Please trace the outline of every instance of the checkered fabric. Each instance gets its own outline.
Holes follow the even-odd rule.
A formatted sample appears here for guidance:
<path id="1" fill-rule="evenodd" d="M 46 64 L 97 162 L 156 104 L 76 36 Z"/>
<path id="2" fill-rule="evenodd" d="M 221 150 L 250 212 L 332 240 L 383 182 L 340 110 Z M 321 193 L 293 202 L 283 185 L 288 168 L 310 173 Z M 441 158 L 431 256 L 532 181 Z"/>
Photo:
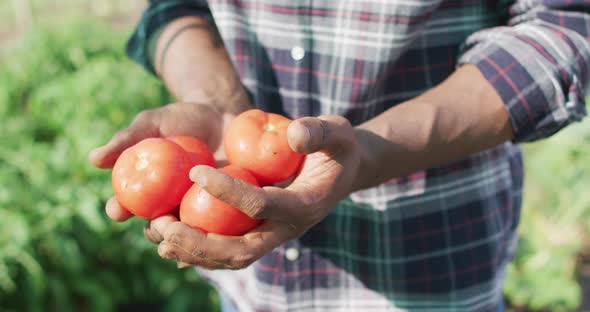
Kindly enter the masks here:
<path id="1" fill-rule="evenodd" d="M 523 174 L 521 156 L 517 143 L 545 138 L 572 122 L 581 120 L 585 115 L 584 98 L 588 89 L 588 72 L 590 65 L 590 2 L 580 0 L 533 0 L 503 1 L 457 0 L 212 0 L 208 1 L 151 1 L 127 46 L 129 56 L 153 73 L 148 51 L 150 39 L 171 20 L 181 16 L 202 16 L 214 21 L 241 79 L 259 108 L 293 117 L 339 114 L 358 125 L 395 105 L 418 95 L 444 80 L 462 63 L 475 64 L 500 95 L 508 109 L 516 135 L 515 143 L 507 143 L 455 162 L 395 179 L 376 187 L 353 194 L 335 207 L 328 217 L 299 239 L 284 244 L 245 270 L 237 271 L 200 271 L 202 275 L 227 294 L 242 311 L 497 311 L 501 303 L 504 273 L 516 245 L 516 230 L 519 222 Z"/>

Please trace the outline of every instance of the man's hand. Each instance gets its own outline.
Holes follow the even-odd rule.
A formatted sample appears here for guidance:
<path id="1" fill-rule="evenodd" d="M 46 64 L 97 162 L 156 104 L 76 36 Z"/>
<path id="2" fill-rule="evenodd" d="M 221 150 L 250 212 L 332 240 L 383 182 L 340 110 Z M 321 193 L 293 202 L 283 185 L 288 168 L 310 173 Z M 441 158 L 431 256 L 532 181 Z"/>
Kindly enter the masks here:
<path id="1" fill-rule="evenodd" d="M 507 111 L 501 99 L 490 84 L 474 66 L 466 65 L 460 68 L 444 82 L 420 96 L 393 107 L 374 118 L 354 128 L 343 118 L 330 116 L 322 118 L 302 118 L 292 123 L 288 131 L 289 143 L 294 150 L 308 154 L 300 173 L 291 184 L 284 189 L 273 187 L 257 188 L 235 180 L 212 168 L 196 167 L 191 171 L 191 178 L 211 194 L 237 207 L 253 218 L 267 219 L 261 226 L 242 236 L 230 237 L 204 233 L 194 230 L 170 217 L 155 219 L 145 235 L 159 245 L 159 254 L 165 258 L 172 258 L 207 268 L 243 268 L 286 241 L 299 237 L 308 229 L 323 219 L 338 202 L 352 192 L 377 185 L 393 178 L 449 162 L 492 147 L 511 139 L 513 133 Z"/>
<path id="2" fill-rule="evenodd" d="M 137 115 L 129 127 L 122 130 L 115 134 L 107 144 L 92 151 L 89 156 L 90 161 L 98 168 L 112 168 L 120 154 L 127 148 L 147 138 L 154 137 L 166 137 L 178 135 L 188 135 L 199 138 L 208 144 L 218 160 L 223 159 L 223 153 L 221 141 L 224 126 L 235 116 L 231 114 L 224 114 L 213 106 L 190 103 L 177 103 L 150 110 L 146 110 Z M 106 211 L 109 217 L 116 221 L 124 221 L 132 215 L 120 206 L 115 199 L 111 198 L 106 205 Z"/>
<path id="3" fill-rule="evenodd" d="M 161 257 L 176 260 L 210 269 L 242 269 L 284 242 L 299 237 L 312 226 L 321 221 L 337 203 L 351 192 L 365 160 L 365 153 L 357 138 L 361 134 L 354 130 L 345 118 L 334 116 L 327 116 L 318 118 L 308 117 L 293 121 L 288 130 L 289 145 L 297 152 L 308 154 L 299 175 L 284 189 L 272 186 L 261 188 L 256 187 L 230 177 L 218 170 L 204 166 L 196 166 L 191 172 L 191 179 L 212 195 L 240 209 L 251 217 L 266 220 L 260 226 L 242 236 L 224 236 L 193 229 L 170 216 L 166 216 L 153 220 L 150 228 L 146 232 L 146 236 L 155 243 L 159 243 L 158 251 Z"/>
<path id="4" fill-rule="evenodd" d="M 144 111 L 138 115 L 129 127 L 119 132 L 105 145 L 91 152 L 90 161 L 98 168 L 111 168 L 121 153 L 127 148 L 146 138 L 153 137 L 164 137 L 178 135 L 189 135 L 205 141 L 214 152 L 217 160 L 224 157 L 221 144 L 224 127 L 232 119 L 240 113 L 252 107 L 249 97 L 232 65 L 228 54 L 219 37 L 219 33 L 213 24 L 203 18 L 188 16 L 182 16 L 168 23 L 162 33 L 157 39 L 156 58 L 151 60 L 158 74 L 162 79 L 173 96 L 181 102 L 156 109 Z M 111 197 L 106 206 L 107 215 L 117 221 L 124 221 L 130 217 L 129 212 L 119 206 L 115 199 Z"/>

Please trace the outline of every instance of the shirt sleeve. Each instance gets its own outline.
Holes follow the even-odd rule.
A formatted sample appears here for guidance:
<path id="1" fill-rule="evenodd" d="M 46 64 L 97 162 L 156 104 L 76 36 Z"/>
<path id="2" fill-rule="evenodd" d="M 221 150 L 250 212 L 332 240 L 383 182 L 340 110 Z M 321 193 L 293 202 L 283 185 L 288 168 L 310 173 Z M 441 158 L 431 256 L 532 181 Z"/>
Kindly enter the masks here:
<path id="1" fill-rule="evenodd" d="M 139 22 L 127 43 L 126 50 L 127 55 L 133 60 L 144 67 L 146 70 L 155 75 L 155 70 L 152 63 L 153 53 L 157 39 L 166 25 L 173 20 L 185 16 L 195 16 L 204 18 L 212 21 L 213 19 L 206 0 L 150 0 L 148 6 L 144 12 Z"/>
<path id="2" fill-rule="evenodd" d="M 466 39 L 458 64 L 475 64 L 499 94 L 507 108 L 515 134 L 515 142 L 533 141 L 548 137 L 574 121 L 579 121 L 586 116 L 585 98 L 589 89 L 588 72 L 590 68 L 590 4 L 583 0 L 517 0 L 511 5 L 508 25 L 478 31 Z"/>

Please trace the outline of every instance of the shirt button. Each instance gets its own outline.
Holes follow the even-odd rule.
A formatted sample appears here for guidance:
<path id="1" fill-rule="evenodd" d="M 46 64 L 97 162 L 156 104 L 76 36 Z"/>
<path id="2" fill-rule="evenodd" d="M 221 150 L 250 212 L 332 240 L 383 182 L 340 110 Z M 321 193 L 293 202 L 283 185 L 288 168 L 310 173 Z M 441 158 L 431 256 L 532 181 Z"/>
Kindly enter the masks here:
<path id="1" fill-rule="evenodd" d="M 291 54 L 291 56 L 295 61 L 299 61 L 303 59 L 305 55 L 305 51 L 302 47 L 298 46 L 296 46 L 292 48 L 290 52 Z"/>
<path id="2" fill-rule="evenodd" d="M 300 254 L 298 249 L 294 248 L 287 248 L 285 252 L 285 257 L 290 261 L 294 261 L 298 259 Z"/>

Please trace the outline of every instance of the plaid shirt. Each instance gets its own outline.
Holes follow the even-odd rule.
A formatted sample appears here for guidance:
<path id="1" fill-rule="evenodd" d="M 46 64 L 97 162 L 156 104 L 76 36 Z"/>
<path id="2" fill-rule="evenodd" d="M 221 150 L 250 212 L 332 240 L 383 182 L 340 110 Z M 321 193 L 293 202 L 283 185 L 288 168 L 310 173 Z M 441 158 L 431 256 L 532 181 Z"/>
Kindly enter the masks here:
<path id="1" fill-rule="evenodd" d="M 216 23 L 234 65 L 257 105 L 263 109 L 293 117 L 338 114 L 357 124 L 376 116 L 396 104 L 416 96 L 447 78 L 459 64 L 474 63 L 494 87 L 507 107 L 516 136 L 515 143 L 507 143 L 455 162 L 415 173 L 354 194 L 334 208 L 328 217 L 299 239 L 284 244 L 243 271 L 201 271 L 202 275 L 224 291 L 242 311 L 496 311 L 501 304 L 504 273 L 514 251 L 521 207 L 522 163 L 517 143 L 547 137 L 568 124 L 585 116 L 584 98 L 588 88 L 590 18 L 588 0 L 519 0 L 514 2 L 475 0 L 365 0 L 361 1 L 311 0 L 199 0 L 193 1 L 151 1 L 127 47 L 128 55 L 153 72 L 148 56 L 149 42 L 157 30 L 174 18 L 187 15 L 208 17 Z"/>

